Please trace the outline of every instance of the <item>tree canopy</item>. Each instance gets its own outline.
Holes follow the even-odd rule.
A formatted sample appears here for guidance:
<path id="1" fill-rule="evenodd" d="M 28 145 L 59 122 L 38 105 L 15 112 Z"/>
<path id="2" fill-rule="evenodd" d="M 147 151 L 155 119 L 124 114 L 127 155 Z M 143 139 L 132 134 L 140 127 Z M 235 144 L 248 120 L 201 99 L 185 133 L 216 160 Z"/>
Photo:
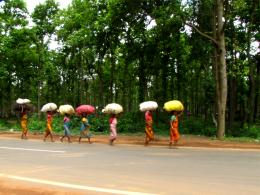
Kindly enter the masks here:
<path id="1" fill-rule="evenodd" d="M 174 0 L 73 0 L 67 8 L 61 10 L 55 0 L 47 0 L 42 4 L 37 5 L 30 15 L 23 0 L 7 0 L 0 3 L 0 89 L 1 117 L 8 117 L 12 115 L 12 105 L 18 97 L 30 98 L 39 111 L 43 104 L 50 101 L 59 104 L 69 103 L 75 106 L 82 104 L 90 104 L 101 107 L 110 102 L 117 102 L 123 105 L 125 112 L 133 112 L 138 111 L 138 105 L 142 102 L 148 100 L 156 100 L 162 109 L 164 102 L 174 99 L 182 100 L 186 111 L 206 120 L 216 119 L 218 137 L 222 138 L 226 132 L 224 128 L 233 129 L 237 123 L 241 126 L 250 126 L 257 123 L 260 117 L 260 65 L 259 46 L 260 36 L 259 32 L 260 5 L 259 0 Z M 56 50 L 50 47 L 54 40 L 59 46 Z"/>

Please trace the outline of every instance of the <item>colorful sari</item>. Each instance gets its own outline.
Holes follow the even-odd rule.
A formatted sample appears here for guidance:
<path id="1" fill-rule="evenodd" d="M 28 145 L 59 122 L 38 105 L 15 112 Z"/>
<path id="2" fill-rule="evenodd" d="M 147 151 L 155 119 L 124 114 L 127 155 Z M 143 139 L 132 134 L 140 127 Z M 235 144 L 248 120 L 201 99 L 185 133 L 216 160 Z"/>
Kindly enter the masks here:
<path id="1" fill-rule="evenodd" d="M 179 132 L 178 123 L 179 119 L 178 121 L 178 117 L 177 115 L 173 115 L 171 118 L 171 122 L 169 123 L 171 123 L 170 134 L 170 141 L 173 142 L 173 141 L 176 142 L 179 140 L 180 136 Z"/>
<path id="2" fill-rule="evenodd" d="M 46 133 L 51 133 L 52 131 L 52 118 L 53 120 L 52 114 L 48 114 L 47 117 L 47 122 L 46 131 L 45 129 Z"/>
<path id="3" fill-rule="evenodd" d="M 22 134 L 25 135 L 26 135 L 28 131 L 27 122 L 28 124 L 27 115 L 26 113 L 22 113 L 21 122 Z"/>
<path id="4" fill-rule="evenodd" d="M 63 122 L 64 120 L 64 135 L 66 136 L 70 136 L 71 135 L 70 128 L 70 118 L 66 116 L 65 115 Z"/>
<path id="5" fill-rule="evenodd" d="M 116 130 L 117 122 L 117 118 L 116 117 L 112 117 L 109 119 L 110 127 L 110 140 L 115 140 L 117 137 L 117 128 Z"/>
<path id="6" fill-rule="evenodd" d="M 81 122 L 80 133 L 80 137 L 85 138 L 91 138 L 91 134 L 89 128 L 90 130 L 90 125 L 87 118 L 85 117 L 83 117 L 81 121 L 82 123 Z"/>
<path id="7" fill-rule="evenodd" d="M 154 139 L 154 134 L 152 126 L 153 122 L 152 115 L 150 111 L 146 111 L 145 116 L 145 122 L 146 126 L 145 127 L 146 138 L 146 142 L 148 142 Z"/>

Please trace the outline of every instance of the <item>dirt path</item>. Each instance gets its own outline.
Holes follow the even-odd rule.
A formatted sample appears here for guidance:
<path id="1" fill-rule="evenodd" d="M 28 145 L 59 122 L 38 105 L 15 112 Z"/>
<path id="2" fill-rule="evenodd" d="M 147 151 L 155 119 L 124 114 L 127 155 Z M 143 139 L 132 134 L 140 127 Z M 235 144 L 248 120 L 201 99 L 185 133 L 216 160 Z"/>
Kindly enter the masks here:
<path id="1" fill-rule="evenodd" d="M 256 142 L 249 142 L 227 141 L 223 141 L 212 139 L 207 137 L 199 136 L 186 135 L 182 135 L 180 140 L 178 144 L 178 146 L 189 147 L 198 147 L 221 148 L 229 148 L 252 149 L 260 149 L 260 143 Z M 115 144 L 126 144 L 143 145 L 144 143 L 144 135 L 121 135 L 119 134 L 118 138 L 115 142 Z M 153 141 L 149 144 L 152 146 L 163 146 L 167 147 L 169 142 L 169 137 L 157 136 L 154 141 Z M 108 144 L 108 134 L 107 136 L 103 135 L 93 135 L 95 136 L 91 139 L 93 143 L 101 143 Z M 1 132 L 0 134 L 0 138 L 15 138 L 19 139 L 20 137 L 20 132 Z M 40 134 L 29 134 L 27 139 L 42 140 L 44 135 Z M 72 142 L 78 142 L 78 136 L 74 136 L 73 138 L 72 136 Z M 60 135 L 55 135 L 54 137 L 55 141 L 60 142 L 59 139 Z M 82 139 L 82 144 L 87 143 L 87 139 Z M 66 138 L 65 137 L 64 142 L 66 142 Z"/>
<path id="2" fill-rule="evenodd" d="M 25 182 L 3 178 L 0 178 L 0 195 L 29 195 L 27 194 L 36 195 L 83 195 L 84 193 L 78 191 L 66 189 L 65 188 L 63 189 L 57 187 L 47 186 L 33 183 L 29 183 L 31 184 Z"/>

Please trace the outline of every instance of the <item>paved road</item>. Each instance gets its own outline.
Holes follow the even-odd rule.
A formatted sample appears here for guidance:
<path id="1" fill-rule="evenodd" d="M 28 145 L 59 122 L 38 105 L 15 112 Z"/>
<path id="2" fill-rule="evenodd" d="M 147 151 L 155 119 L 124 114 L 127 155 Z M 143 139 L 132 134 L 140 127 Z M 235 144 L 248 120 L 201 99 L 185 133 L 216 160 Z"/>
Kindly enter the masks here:
<path id="1" fill-rule="evenodd" d="M 251 194 L 260 194 L 260 150 L 255 150 L 210 149 L 196 148 L 186 148 L 170 149 L 163 147 L 147 147 L 127 145 L 118 145 L 112 146 L 101 144 L 54 143 L 33 140 L 0 139 L 0 179 L 5 179 L 17 180 L 30 183 L 35 183 L 62 188 L 76 189 L 87 194 L 153 194 L 179 194 L 183 195 L 204 194 Z"/>

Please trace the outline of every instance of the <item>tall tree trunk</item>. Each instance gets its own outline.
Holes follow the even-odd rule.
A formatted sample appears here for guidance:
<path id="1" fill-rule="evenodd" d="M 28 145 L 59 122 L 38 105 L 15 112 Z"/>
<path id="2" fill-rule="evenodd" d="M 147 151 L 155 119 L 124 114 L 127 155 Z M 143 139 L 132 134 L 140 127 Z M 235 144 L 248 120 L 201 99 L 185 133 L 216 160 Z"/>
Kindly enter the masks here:
<path id="1" fill-rule="evenodd" d="M 234 119 L 235 117 L 237 101 L 237 81 L 236 77 L 231 75 L 228 82 L 229 82 L 229 94 L 228 98 L 229 102 L 228 109 L 228 123 L 227 127 L 229 131 L 233 126 Z M 234 65 L 232 66 L 236 66 L 236 53 L 234 50 L 234 37 L 235 33 L 234 22 L 232 18 L 230 21 L 231 30 L 230 28 L 231 34 L 231 42 L 230 47 L 231 55 L 231 59 L 230 63 Z M 232 68 L 232 72 L 234 71 Z"/>
<path id="2" fill-rule="evenodd" d="M 40 118 L 41 114 L 41 101 L 42 85 L 42 81 L 43 69 L 42 54 L 43 48 L 42 50 L 43 40 L 41 40 L 40 43 L 37 44 L 37 51 L 39 56 L 38 59 L 38 70 L 39 70 L 38 72 L 39 76 L 38 74 L 37 89 L 37 104 L 38 114 L 38 118 Z"/>
<path id="3" fill-rule="evenodd" d="M 168 93 L 167 94 L 168 88 L 168 80 L 167 82 L 168 73 L 169 69 L 168 71 L 168 63 L 169 59 L 168 61 L 169 57 L 167 52 L 166 54 L 164 54 L 162 61 L 163 65 L 161 66 L 163 66 L 162 71 L 162 99 L 164 102 L 168 100 L 167 99 Z"/>
<path id="4" fill-rule="evenodd" d="M 216 25 L 212 28 L 216 30 L 215 34 L 216 38 L 210 36 L 202 32 L 195 26 L 191 24 L 187 24 L 190 26 L 195 29 L 198 33 L 212 41 L 215 47 L 216 51 L 215 53 L 216 57 L 215 69 L 216 87 L 217 109 L 217 137 L 218 139 L 222 139 L 225 133 L 225 115 L 227 96 L 227 82 L 226 61 L 225 57 L 226 53 L 225 44 L 224 23 L 223 19 L 224 17 L 224 7 L 223 0 L 216 0 L 215 3 L 216 9 L 214 9 L 215 12 L 214 21 L 216 16 Z M 214 35 L 214 31 L 213 29 L 213 33 Z"/>
<path id="5" fill-rule="evenodd" d="M 217 54 L 217 67 L 218 71 L 217 78 L 218 87 L 217 89 L 219 94 L 218 99 L 217 106 L 218 116 L 217 123 L 218 121 L 217 128 L 217 135 L 218 139 L 222 139 L 225 133 L 225 115 L 227 96 L 227 80 L 226 65 L 226 61 L 225 57 L 226 53 L 225 45 L 224 24 L 223 19 L 224 17 L 223 12 L 224 14 L 224 9 L 223 0 L 216 0 L 217 4 L 216 10 L 217 12 L 217 28 L 216 37 L 218 45 Z"/>
<path id="6" fill-rule="evenodd" d="M 4 102 L 4 98 L 5 100 L 4 95 L 4 80 L 3 82 L 4 79 L 0 81 L 0 87 L 1 85 L 0 92 L 1 103 L 0 112 L 0 117 L 1 117 L 5 116 L 3 115 L 4 111 L 4 104 L 5 106 Z"/>
<path id="7" fill-rule="evenodd" d="M 251 44 L 252 32 L 251 28 L 251 24 L 249 21 L 248 25 L 247 40 L 247 57 L 249 68 L 249 90 L 248 105 L 248 109 L 246 110 L 248 117 L 248 126 L 250 127 L 253 121 L 254 112 L 255 94 L 255 85 L 254 72 L 254 68 L 255 64 L 252 62 L 250 52 Z"/>
<path id="8" fill-rule="evenodd" d="M 146 96 L 147 86 L 147 81 L 145 71 L 145 66 L 143 56 L 140 56 L 139 65 L 139 72 L 138 70 L 139 74 L 138 76 L 139 78 L 139 86 L 138 95 L 138 99 L 140 103 L 144 101 Z"/>
<path id="9" fill-rule="evenodd" d="M 126 108 L 125 111 L 129 111 L 127 105 L 127 88 L 129 89 L 132 87 L 130 86 L 129 85 L 128 78 L 127 74 L 128 76 L 128 62 L 127 60 L 123 63 L 125 64 L 124 66 L 123 73 L 124 77 L 122 81 L 123 85 L 122 90 L 122 105 Z"/>
<path id="10" fill-rule="evenodd" d="M 104 94 L 104 85 L 103 72 L 101 64 L 101 61 L 99 61 L 98 64 L 98 71 L 97 71 L 99 78 L 99 97 L 98 104 L 104 106 L 105 102 L 104 99 L 105 101 Z"/>
<path id="11" fill-rule="evenodd" d="M 255 13 L 257 9 L 258 6 L 259 8 L 259 2 L 258 0 L 253 2 L 251 11 L 250 16 L 251 14 L 250 19 L 248 23 L 247 44 L 247 55 L 249 67 L 249 85 L 250 89 L 249 94 L 249 100 L 248 119 L 248 125 L 250 126 L 252 125 L 255 113 L 254 114 L 255 108 L 255 99 L 256 93 L 255 95 L 256 88 L 255 83 L 256 85 L 255 77 L 256 69 L 256 65 L 251 58 L 250 52 L 251 48 L 252 30 L 253 26 L 253 22 L 255 19 Z"/>
<path id="12" fill-rule="evenodd" d="M 255 106 L 255 114 L 254 118 L 255 120 L 260 118 L 260 53 L 258 53 L 258 55 L 256 57 L 256 67 L 257 71 L 256 69 L 257 74 L 256 83 L 256 91 Z"/>
<path id="13" fill-rule="evenodd" d="M 112 49 L 110 49 L 111 51 L 110 64 L 111 62 L 110 75 L 110 92 L 109 96 L 110 98 L 110 102 L 114 102 L 115 100 L 115 88 L 114 84 L 115 84 L 114 78 L 115 70 L 115 65 L 114 54 Z"/>
<path id="14" fill-rule="evenodd" d="M 37 86 L 37 104 L 38 114 L 38 118 L 40 118 L 41 112 L 40 113 L 41 107 L 41 81 L 38 81 Z"/>
<path id="15" fill-rule="evenodd" d="M 228 114 L 228 129 L 231 129 L 233 126 L 233 124 L 235 116 L 237 101 L 236 102 L 237 95 L 236 97 L 237 91 L 237 82 L 235 78 L 233 76 L 231 79 L 230 77 L 229 84 L 229 97 Z"/>
<path id="16" fill-rule="evenodd" d="M 11 72 L 9 72 L 9 74 L 8 79 L 6 85 L 7 83 L 5 94 L 5 103 L 4 108 L 5 106 L 5 113 L 4 111 L 5 117 L 9 118 L 11 113 L 11 108 L 12 92 L 12 83 L 11 78 L 12 80 Z"/>

